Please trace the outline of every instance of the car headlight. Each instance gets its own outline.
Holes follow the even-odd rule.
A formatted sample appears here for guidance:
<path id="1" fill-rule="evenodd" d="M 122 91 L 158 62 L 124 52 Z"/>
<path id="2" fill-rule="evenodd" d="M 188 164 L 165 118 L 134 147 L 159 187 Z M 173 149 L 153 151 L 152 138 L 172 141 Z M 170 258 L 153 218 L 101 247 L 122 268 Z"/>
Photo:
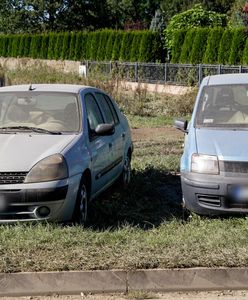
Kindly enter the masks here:
<path id="1" fill-rule="evenodd" d="M 219 174 L 219 165 L 217 156 L 207 155 L 198 154 L 194 154 L 192 155 L 191 166 L 191 171 L 193 172 L 207 174 L 211 174 L 215 175 Z"/>
<path id="2" fill-rule="evenodd" d="M 58 180 L 63 179 L 68 177 L 68 168 L 66 162 L 64 158 L 61 154 L 56 154 L 45 158 L 40 161 L 35 165 L 33 167 L 26 176 L 25 183 L 33 183 Z"/>

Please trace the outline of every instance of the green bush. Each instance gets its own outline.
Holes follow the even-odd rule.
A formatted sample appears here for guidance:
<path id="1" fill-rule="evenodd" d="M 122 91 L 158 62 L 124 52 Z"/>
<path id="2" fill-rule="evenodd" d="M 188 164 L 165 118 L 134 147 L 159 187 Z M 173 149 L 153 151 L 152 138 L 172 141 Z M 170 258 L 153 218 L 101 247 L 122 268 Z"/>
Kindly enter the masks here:
<path id="1" fill-rule="evenodd" d="M 25 34 L 24 49 L 24 57 L 28 57 L 30 54 L 31 39 L 31 35 L 27 34 L 26 36 Z"/>
<path id="2" fill-rule="evenodd" d="M 148 31 L 144 31 L 142 34 L 141 43 L 140 41 L 140 46 L 139 61 L 142 62 L 152 62 L 161 61 L 162 57 L 162 46 L 159 33 L 157 32 Z"/>
<path id="3" fill-rule="evenodd" d="M 185 36 L 187 31 L 185 29 L 181 29 L 176 31 L 175 32 L 173 35 L 172 45 L 171 52 L 171 62 L 173 63 L 177 63 L 179 62 L 182 48 Z"/>
<path id="4" fill-rule="evenodd" d="M 130 61 L 133 62 L 137 62 L 139 60 L 140 48 L 141 41 L 142 37 L 142 35 L 140 31 L 136 31 L 138 32 L 134 32 L 134 35 L 130 49 Z"/>
<path id="5" fill-rule="evenodd" d="M 57 39 L 57 34 L 55 33 L 50 33 L 49 36 L 48 52 L 47 56 L 49 60 L 50 59 L 55 59 L 55 47 Z"/>
<path id="6" fill-rule="evenodd" d="M 23 57 L 24 56 L 25 44 L 25 36 L 24 34 L 20 36 L 20 41 L 18 49 L 18 55 L 19 57 Z"/>
<path id="7" fill-rule="evenodd" d="M 75 55 L 76 41 L 76 33 L 72 32 L 74 33 L 71 33 L 70 43 L 69 50 L 69 58 L 70 60 L 74 60 L 75 59 Z"/>
<path id="8" fill-rule="evenodd" d="M 35 59 L 40 57 L 40 53 L 42 41 L 42 36 L 40 35 L 34 35 L 33 37 L 32 35 L 30 47 L 30 52 L 29 56 Z"/>
<path id="9" fill-rule="evenodd" d="M 42 34 L 41 42 L 41 46 L 40 53 L 39 57 L 42 59 L 47 59 L 48 52 L 49 40 L 49 36 L 48 34 L 44 34 L 43 36 Z"/>
<path id="10" fill-rule="evenodd" d="M 17 57 L 18 55 L 18 51 L 20 40 L 20 35 L 15 35 L 13 36 L 12 37 L 12 46 L 11 57 Z"/>
<path id="11" fill-rule="evenodd" d="M 190 63 L 193 64 L 202 63 L 203 58 L 206 48 L 209 30 L 208 28 L 197 28 L 195 32 L 194 43 L 193 41 L 192 49 L 190 53 Z"/>
<path id="12" fill-rule="evenodd" d="M 64 37 L 64 33 L 59 33 L 55 36 L 57 37 L 56 40 L 54 52 L 54 59 L 58 60 L 61 59 L 62 54 L 62 50 Z"/>
<path id="13" fill-rule="evenodd" d="M 231 46 L 229 60 L 229 64 L 232 65 L 238 64 L 242 63 L 243 57 L 243 53 L 245 45 L 246 36 L 245 35 L 245 29 L 243 28 L 237 28 L 239 29 L 234 29 L 234 32 Z"/>
<path id="14" fill-rule="evenodd" d="M 115 61 L 119 60 L 121 47 L 122 41 L 122 40 L 124 37 L 124 32 L 122 31 L 118 31 L 116 35 L 116 36 L 113 46 L 112 56 L 112 60 Z"/>
<path id="15" fill-rule="evenodd" d="M 118 33 L 118 31 L 110 31 L 108 36 L 107 45 L 106 43 L 105 59 L 106 61 L 110 61 L 112 58 L 112 56 L 113 48 L 116 36 Z"/>
<path id="16" fill-rule="evenodd" d="M 97 51 L 97 60 L 99 61 L 103 61 L 105 60 L 107 44 L 108 42 L 108 38 L 111 33 L 111 30 L 102 30 L 100 34 L 100 38 L 99 45 Z"/>
<path id="17" fill-rule="evenodd" d="M 63 38 L 62 46 L 61 57 L 63 59 L 69 59 L 70 49 L 70 33 L 66 32 L 65 31 Z"/>
<path id="18" fill-rule="evenodd" d="M 224 30 L 221 28 L 214 28 L 210 30 L 209 37 L 208 36 L 206 51 L 203 59 L 203 63 L 210 64 L 217 64 L 218 62 L 218 53 L 220 45 L 220 43 L 223 33 Z"/>
<path id="19" fill-rule="evenodd" d="M 119 60 L 122 61 L 130 61 L 130 51 L 132 43 L 134 37 L 134 33 L 132 31 L 128 31 L 124 34 L 121 45 L 120 52 Z"/>
<path id="20" fill-rule="evenodd" d="M 191 55 L 191 51 L 194 43 L 194 39 L 196 34 L 197 29 L 195 28 L 188 30 L 186 34 L 182 48 L 182 51 L 180 57 L 180 63 L 189 63 L 190 61 Z"/>
<path id="21" fill-rule="evenodd" d="M 234 31 L 231 29 L 225 29 L 225 30 L 220 41 L 220 43 L 218 53 L 218 63 L 221 64 L 228 64 L 229 60 L 230 52 L 233 36 Z"/>

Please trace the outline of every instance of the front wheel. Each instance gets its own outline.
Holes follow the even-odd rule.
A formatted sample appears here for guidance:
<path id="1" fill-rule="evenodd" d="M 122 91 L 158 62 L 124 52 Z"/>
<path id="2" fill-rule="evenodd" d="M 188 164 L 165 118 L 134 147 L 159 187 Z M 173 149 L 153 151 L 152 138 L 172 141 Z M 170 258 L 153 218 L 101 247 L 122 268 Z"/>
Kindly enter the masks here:
<path id="1" fill-rule="evenodd" d="M 122 187 L 125 188 L 127 187 L 130 182 L 131 178 L 131 159 L 130 155 L 128 155 L 125 157 L 122 173 L 120 177 L 120 182 Z"/>
<path id="2" fill-rule="evenodd" d="M 74 222 L 81 225 L 85 224 L 87 222 L 88 208 L 88 200 L 89 194 L 88 196 L 87 186 L 85 180 L 84 180 L 80 183 L 78 193 L 74 210 L 73 219 Z"/>

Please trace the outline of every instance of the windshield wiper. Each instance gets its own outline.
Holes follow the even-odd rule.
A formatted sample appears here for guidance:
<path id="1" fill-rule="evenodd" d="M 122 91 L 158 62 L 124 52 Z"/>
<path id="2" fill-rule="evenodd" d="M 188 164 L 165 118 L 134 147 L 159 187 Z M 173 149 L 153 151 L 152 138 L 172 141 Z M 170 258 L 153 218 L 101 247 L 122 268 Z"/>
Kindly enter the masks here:
<path id="1" fill-rule="evenodd" d="M 0 130 L 6 131 L 11 130 L 22 130 L 27 131 L 25 130 L 39 133 L 53 134 L 57 134 L 58 135 L 62 134 L 61 132 L 57 131 L 51 131 L 46 129 L 34 127 L 26 126 L 8 126 L 4 127 L 0 127 Z"/>

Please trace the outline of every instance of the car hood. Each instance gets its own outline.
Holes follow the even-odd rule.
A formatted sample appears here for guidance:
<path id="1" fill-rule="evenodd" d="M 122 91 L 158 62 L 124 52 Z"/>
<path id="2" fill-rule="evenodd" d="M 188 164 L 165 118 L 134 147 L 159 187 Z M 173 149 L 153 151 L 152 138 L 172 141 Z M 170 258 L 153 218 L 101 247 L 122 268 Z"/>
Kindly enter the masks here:
<path id="1" fill-rule="evenodd" d="M 29 171 L 37 162 L 46 157 L 56 153 L 60 153 L 73 139 L 75 135 L 54 135 L 32 134 L 23 134 L 0 134 L 0 172 L 8 172 Z"/>
<path id="2" fill-rule="evenodd" d="M 248 151 L 247 153 L 248 145 L 248 131 L 244 130 L 225 130 L 207 129 L 196 129 L 196 142 L 198 153 L 203 154 L 213 155 L 217 155 L 220 160 L 243 161 L 248 161 Z"/>

